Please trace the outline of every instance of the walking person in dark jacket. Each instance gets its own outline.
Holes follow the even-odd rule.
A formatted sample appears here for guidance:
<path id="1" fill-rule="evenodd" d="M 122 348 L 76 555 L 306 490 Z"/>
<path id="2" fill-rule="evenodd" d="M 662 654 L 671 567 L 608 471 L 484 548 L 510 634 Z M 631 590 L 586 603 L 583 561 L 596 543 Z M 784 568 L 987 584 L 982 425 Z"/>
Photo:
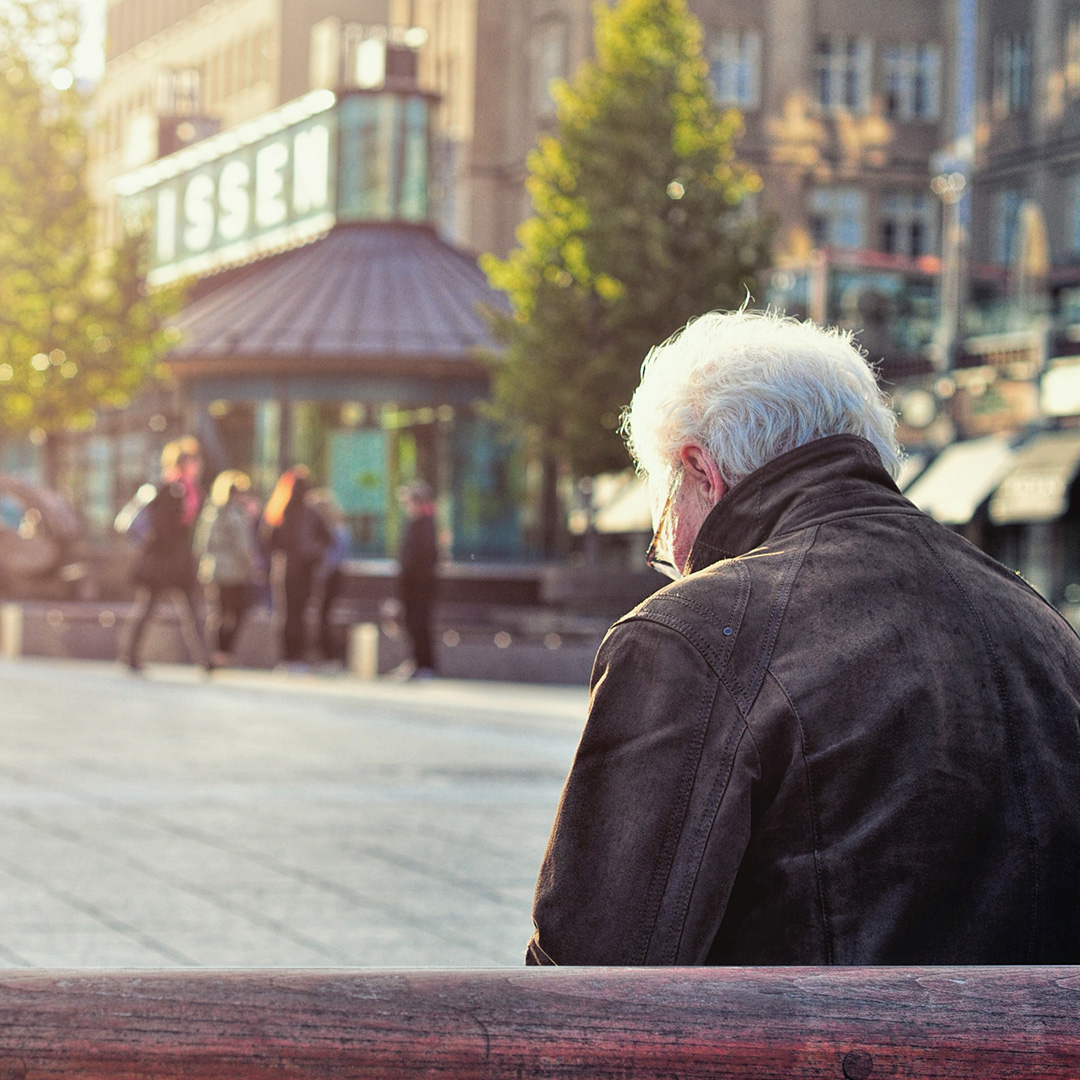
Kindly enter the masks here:
<path id="1" fill-rule="evenodd" d="M 322 519 L 330 539 L 315 573 L 318 614 L 318 634 L 319 650 L 324 661 L 332 665 L 343 665 L 346 657 L 345 636 L 334 622 L 333 613 L 335 603 L 341 594 L 345 582 L 344 565 L 349 549 L 351 534 L 347 519 L 331 490 L 320 487 L 309 494 L 309 503 Z"/>
<path id="2" fill-rule="evenodd" d="M 596 658 L 588 718 L 537 881 L 531 963 L 622 965 L 1077 964 L 1080 953 L 1080 643 L 1066 620 L 1020 578 L 918 510 L 898 492 L 895 422 L 866 363 L 847 335 L 770 315 L 711 313 L 650 354 L 624 425 L 631 448 L 655 495 L 652 561 L 676 579 L 612 627 Z"/>
<path id="3" fill-rule="evenodd" d="M 134 673 L 142 670 L 140 647 L 145 630 L 160 600 L 171 595 L 179 615 L 181 632 L 192 660 L 208 671 L 212 666 L 197 622 L 198 592 L 195 561 L 192 548 L 192 534 L 202 503 L 200 450 L 195 438 L 187 437 L 170 443 L 162 451 L 162 480 L 155 495 L 142 512 L 146 517 L 140 554 L 135 566 L 136 600 L 122 659 Z"/>
<path id="4" fill-rule="evenodd" d="M 400 500 L 408 521 L 399 552 L 398 591 L 403 610 L 403 621 L 410 641 L 413 665 L 410 677 L 420 679 L 430 678 L 437 674 L 433 646 L 433 621 L 437 590 L 437 543 L 432 489 L 425 481 L 415 481 L 401 489 Z"/>
<path id="5" fill-rule="evenodd" d="M 296 466 L 282 474 L 264 510 L 264 523 L 269 529 L 269 548 L 282 565 L 280 576 L 280 595 L 283 602 L 282 652 L 285 663 L 297 669 L 306 662 L 307 650 L 306 627 L 306 612 L 312 596 L 315 572 L 332 538 L 323 518 L 309 503 L 307 497 L 312 488 L 307 468 Z"/>

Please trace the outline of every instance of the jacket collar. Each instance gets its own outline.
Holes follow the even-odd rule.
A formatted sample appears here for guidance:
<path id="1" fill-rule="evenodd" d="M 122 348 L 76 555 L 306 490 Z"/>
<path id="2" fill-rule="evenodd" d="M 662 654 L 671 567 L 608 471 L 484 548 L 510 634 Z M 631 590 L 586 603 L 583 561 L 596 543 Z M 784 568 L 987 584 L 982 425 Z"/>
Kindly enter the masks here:
<path id="1" fill-rule="evenodd" d="M 692 548 L 686 571 L 691 573 L 723 559 L 736 557 L 762 545 L 769 537 L 816 524 L 855 505 L 876 504 L 902 505 L 910 509 L 882 464 L 876 449 L 866 440 L 856 435 L 840 434 L 817 439 L 773 459 L 731 488 L 707 516 Z"/>

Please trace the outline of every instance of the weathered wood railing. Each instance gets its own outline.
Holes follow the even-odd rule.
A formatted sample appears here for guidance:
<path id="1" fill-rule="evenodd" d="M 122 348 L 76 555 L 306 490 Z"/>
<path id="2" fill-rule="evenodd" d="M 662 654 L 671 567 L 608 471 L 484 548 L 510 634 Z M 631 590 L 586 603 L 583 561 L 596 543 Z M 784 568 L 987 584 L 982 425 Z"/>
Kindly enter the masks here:
<path id="1" fill-rule="evenodd" d="M 618 1078 L 628 1080 L 691 1078 L 882 1080 L 886 1078 L 1080 1079 L 1080 967 L 974 968 L 574 969 L 463 971 L 18 972 L 0 973 L 0 1080 L 38 1080 L 60 1076 L 92 1080 L 290 1080 L 294 1078 Z"/>

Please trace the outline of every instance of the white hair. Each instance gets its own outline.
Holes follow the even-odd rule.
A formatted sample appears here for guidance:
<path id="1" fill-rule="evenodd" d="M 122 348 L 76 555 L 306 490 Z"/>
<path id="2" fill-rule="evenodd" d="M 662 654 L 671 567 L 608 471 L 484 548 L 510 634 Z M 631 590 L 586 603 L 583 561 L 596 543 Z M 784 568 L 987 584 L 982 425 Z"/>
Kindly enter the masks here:
<path id="1" fill-rule="evenodd" d="M 649 353 L 642 366 L 642 379 L 623 417 L 623 433 L 638 468 L 656 484 L 670 478 L 684 446 L 695 442 L 710 452 L 729 487 L 783 453 L 827 435 L 849 433 L 864 437 L 876 448 L 887 471 L 896 478 L 902 457 L 895 435 L 896 418 L 883 397 L 872 370 L 849 333 L 774 314 L 744 311 L 705 313 Z"/>

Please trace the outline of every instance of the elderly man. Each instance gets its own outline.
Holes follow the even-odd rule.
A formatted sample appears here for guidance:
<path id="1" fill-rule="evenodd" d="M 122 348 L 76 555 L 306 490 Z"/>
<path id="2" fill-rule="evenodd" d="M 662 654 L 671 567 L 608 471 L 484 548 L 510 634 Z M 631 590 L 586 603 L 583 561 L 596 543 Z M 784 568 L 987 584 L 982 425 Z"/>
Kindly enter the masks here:
<path id="1" fill-rule="evenodd" d="M 1020 578 L 917 510 L 896 489 L 895 423 L 865 362 L 846 335 L 773 316 L 745 313 L 705 315 L 649 355 L 625 423 L 629 445 L 657 497 L 656 532 L 651 556 L 677 579 L 613 626 L 596 657 L 588 721 L 565 787 L 537 886 L 529 963 L 629 965 L 760 964 L 1080 963 L 1080 642 L 1065 620 Z"/>

